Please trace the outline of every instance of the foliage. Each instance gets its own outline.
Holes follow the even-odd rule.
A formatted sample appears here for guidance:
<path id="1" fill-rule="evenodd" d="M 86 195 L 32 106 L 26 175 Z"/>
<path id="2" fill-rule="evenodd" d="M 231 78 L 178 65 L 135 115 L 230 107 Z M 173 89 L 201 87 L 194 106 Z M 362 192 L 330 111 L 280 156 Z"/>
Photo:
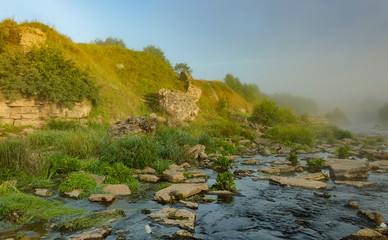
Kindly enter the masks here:
<path id="1" fill-rule="evenodd" d="M 171 65 L 170 61 L 166 58 L 164 53 L 160 48 L 153 45 L 149 45 L 143 48 L 143 50 L 144 52 L 149 53 L 157 57 L 161 60 L 166 63 L 170 66 L 172 66 Z"/>
<path id="2" fill-rule="evenodd" d="M 42 176 L 28 175 L 22 175 L 17 178 L 17 182 L 18 188 L 25 190 L 33 190 L 37 188 L 47 188 L 55 186 L 55 183 L 50 179 L 48 179 Z"/>
<path id="3" fill-rule="evenodd" d="M 18 194 L 19 190 L 8 181 L 4 181 L 4 182 L 0 184 L 0 196 L 4 194 L 12 192 L 17 192 Z"/>
<path id="4" fill-rule="evenodd" d="M 321 158 L 317 158 L 317 159 L 308 160 L 307 163 L 308 166 L 316 169 L 320 169 L 324 167 L 325 165 L 325 160 Z"/>
<path id="5" fill-rule="evenodd" d="M 69 177 L 61 182 L 58 188 L 59 192 L 62 194 L 65 192 L 69 192 L 75 189 L 81 189 L 83 195 L 88 195 L 91 190 L 96 186 L 96 183 L 93 177 L 89 176 L 87 173 L 81 172 L 73 172 L 73 173 L 69 175 Z"/>
<path id="6" fill-rule="evenodd" d="M 350 155 L 350 147 L 348 146 L 341 146 L 336 149 L 336 155 L 341 159 L 345 159 L 349 157 Z"/>
<path id="7" fill-rule="evenodd" d="M 222 156 L 218 157 L 215 161 L 214 159 L 213 166 L 214 168 L 219 169 L 223 171 L 227 171 L 230 167 L 230 163 L 228 159 L 226 157 Z"/>
<path id="8" fill-rule="evenodd" d="M 288 125 L 286 126 L 276 126 L 272 128 L 268 129 L 265 135 L 266 137 L 283 143 L 287 141 L 289 141 L 293 143 L 297 143 L 311 146 L 314 145 L 315 134 L 314 133 L 311 129 L 305 127 L 301 127 L 293 125 Z"/>
<path id="9" fill-rule="evenodd" d="M 52 47 L 33 48 L 30 52 L 26 53 L 21 49 L 13 48 L 6 48 L 4 53 L 0 55 L 0 83 L 2 86 L 2 92 L 9 100 L 13 101 L 23 96 L 29 97 L 34 99 L 45 100 L 71 108 L 75 102 L 81 102 L 87 99 L 96 105 L 100 98 L 98 89 L 92 77 L 86 72 L 77 67 L 73 61 L 65 58 L 63 53 L 60 49 Z"/>
<path id="10" fill-rule="evenodd" d="M 339 109 L 341 108 L 336 107 L 331 111 L 326 114 L 325 117 L 331 121 L 338 124 L 346 124 L 350 122 L 343 110 Z"/>
<path id="11" fill-rule="evenodd" d="M 230 143 L 227 141 L 220 139 L 219 139 L 215 141 L 218 147 L 219 145 L 219 152 L 223 155 L 235 155 L 239 150 L 234 144 Z"/>
<path id="12" fill-rule="evenodd" d="M 64 154 L 59 153 L 55 153 L 51 155 L 50 156 L 50 175 L 69 174 L 69 173 L 79 171 L 81 168 L 81 163 L 79 159 L 70 157 Z"/>
<path id="13" fill-rule="evenodd" d="M 112 165 L 112 167 L 107 166 L 106 169 L 106 178 L 105 183 L 110 184 L 127 184 L 132 191 L 136 191 L 139 187 L 139 182 L 131 175 L 133 175 L 132 171 L 121 162 L 117 162 Z"/>
<path id="14" fill-rule="evenodd" d="M 260 91 L 257 85 L 255 84 L 246 84 L 241 83 L 240 79 L 228 73 L 224 78 L 224 82 L 230 87 L 242 96 L 249 102 L 252 103 L 257 103 L 261 98 L 263 94 Z"/>
<path id="15" fill-rule="evenodd" d="M 20 28 L 16 22 L 11 19 L 7 19 L 0 23 L 0 53 L 2 53 L 7 45 L 17 45 L 19 44 L 21 39 L 20 32 Z"/>
<path id="16" fill-rule="evenodd" d="M 341 140 L 347 138 L 354 138 L 351 132 L 346 130 L 344 130 L 334 126 L 331 126 L 332 130 L 333 130 L 333 134 L 336 139 Z"/>
<path id="17" fill-rule="evenodd" d="M 60 203 L 52 201 L 46 201 L 41 198 L 29 195 L 24 193 L 12 192 L 8 192 L 0 195 L 0 216 L 11 216 L 15 211 L 21 217 L 12 219 L 18 223 L 22 223 L 27 222 L 32 219 L 51 219 L 51 218 L 63 215 L 75 215 L 84 211 L 80 209 L 74 209 L 67 207 L 65 207 Z"/>
<path id="18" fill-rule="evenodd" d="M 193 71 L 187 63 L 177 63 L 173 68 L 174 72 L 175 70 L 176 75 L 178 75 L 182 72 L 185 72 L 191 75 Z"/>
<path id="19" fill-rule="evenodd" d="M 159 191 L 163 189 L 171 186 L 172 184 L 173 183 L 164 182 L 166 183 L 161 183 L 157 186 L 156 191 Z"/>
<path id="20" fill-rule="evenodd" d="M 218 102 L 217 103 L 216 110 L 220 116 L 226 116 L 230 115 L 229 106 L 230 105 L 229 102 L 228 98 L 220 98 Z"/>
<path id="21" fill-rule="evenodd" d="M 61 131 L 70 130 L 85 130 L 85 128 L 81 123 L 74 120 L 66 121 L 68 120 L 63 120 L 52 118 L 46 124 L 44 128 L 50 130 L 63 130 Z"/>
<path id="22" fill-rule="evenodd" d="M 13 139 L 6 139 L 1 141 L 0 142 L 0 169 L 2 169 L 0 172 L 0 179 L 8 179 L 15 176 L 18 172 L 23 171 L 29 172 L 30 170 L 31 163 L 29 160 L 29 152 L 27 148 L 27 144 L 25 140 Z"/>
<path id="23" fill-rule="evenodd" d="M 290 161 L 293 166 L 294 164 L 294 166 L 299 164 L 300 163 L 298 159 L 298 156 L 296 154 L 290 153 L 288 157 L 287 156 L 287 161 Z"/>
<path id="24" fill-rule="evenodd" d="M 93 44 L 100 46 L 115 45 L 119 46 L 123 48 L 126 48 L 126 46 L 123 40 L 118 38 L 110 37 L 108 37 L 104 40 L 98 39 L 98 38 L 91 42 Z"/>
<path id="25" fill-rule="evenodd" d="M 291 110 L 277 106 L 274 101 L 270 100 L 266 98 L 263 98 L 259 103 L 254 106 L 251 118 L 252 121 L 267 126 L 272 126 L 276 124 L 289 123 L 295 123 L 297 119 L 295 115 L 293 114 Z"/>
<path id="26" fill-rule="evenodd" d="M 388 121 L 388 103 L 384 104 L 380 109 L 379 107 L 379 115 L 380 119 L 384 121 Z"/>
<path id="27" fill-rule="evenodd" d="M 234 182 L 234 178 L 233 174 L 228 171 L 226 171 L 222 173 L 218 173 L 217 177 L 216 178 L 216 182 L 217 182 L 215 187 L 219 190 L 223 190 L 234 191 L 236 190 L 236 186 Z"/>
<path id="28" fill-rule="evenodd" d="M 291 94 L 287 93 L 278 93 L 276 94 L 270 95 L 270 98 L 274 100 L 278 105 L 286 107 L 292 109 L 293 112 L 298 115 L 308 114 L 312 114 L 317 113 L 318 109 L 318 106 L 315 101 L 311 98 L 306 98 L 298 96 L 295 96 Z"/>

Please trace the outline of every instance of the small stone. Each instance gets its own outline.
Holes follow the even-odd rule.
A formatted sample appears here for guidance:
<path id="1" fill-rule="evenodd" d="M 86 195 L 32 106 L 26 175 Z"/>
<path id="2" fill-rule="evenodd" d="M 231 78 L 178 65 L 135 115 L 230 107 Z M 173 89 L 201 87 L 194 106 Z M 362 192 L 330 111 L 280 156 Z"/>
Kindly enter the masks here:
<path id="1" fill-rule="evenodd" d="M 252 158 L 248 160 L 244 160 L 240 163 L 243 165 L 257 165 L 261 163 L 255 160 L 257 159 L 254 158 Z"/>
<path id="2" fill-rule="evenodd" d="M 70 198 L 77 199 L 79 198 L 82 190 L 78 189 L 74 189 L 76 190 L 73 190 L 69 192 L 64 192 L 64 194 L 65 196 Z"/>
<path id="3" fill-rule="evenodd" d="M 181 203 L 186 207 L 192 209 L 198 209 L 199 205 L 198 207 L 198 203 L 187 201 L 180 200 L 179 202 Z"/>
<path id="4" fill-rule="evenodd" d="M 148 209 L 142 209 L 141 212 L 143 214 L 149 214 L 152 212 Z"/>
<path id="5" fill-rule="evenodd" d="M 184 229 L 194 230 L 196 215 L 196 214 L 189 211 L 185 209 L 181 209 L 169 208 L 167 207 L 155 213 L 152 213 L 148 216 L 154 219 L 156 221 L 166 225 L 176 225 Z"/>
<path id="6" fill-rule="evenodd" d="M 189 240 L 197 240 L 201 239 L 195 236 L 191 233 L 185 230 L 180 230 L 178 231 L 172 235 L 171 236 L 172 239 L 180 239 L 184 240 L 182 239 Z"/>
<path id="7" fill-rule="evenodd" d="M 358 209 L 359 207 L 359 206 L 358 202 L 354 201 L 352 201 L 344 205 L 345 207 L 354 209 Z"/>
<path id="8" fill-rule="evenodd" d="M 140 174 L 139 177 L 140 181 L 144 182 L 153 183 L 157 183 L 160 179 L 160 178 L 154 175 L 148 174 Z"/>
<path id="9" fill-rule="evenodd" d="M 111 184 L 103 187 L 103 189 L 104 191 L 115 195 L 122 196 L 130 195 L 131 193 L 131 192 L 128 186 L 124 184 Z"/>
<path id="10" fill-rule="evenodd" d="M 52 195 L 53 193 L 50 191 L 46 189 L 35 189 L 34 195 L 43 197 L 47 197 Z"/>
<path id="11" fill-rule="evenodd" d="M 119 236 L 115 239 L 118 240 L 126 240 L 126 237 L 122 236 Z"/>
<path id="12" fill-rule="evenodd" d="M 186 163 L 183 163 L 179 166 L 182 168 L 190 168 L 191 167 L 189 163 L 185 162 Z"/>
<path id="13" fill-rule="evenodd" d="M 382 214 L 375 212 L 369 212 L 364 210 L 360 210 L 359 209 L 358 214 L 362 215 L 366 217 L 370 220 L 374 222 L 377 226 L 380 226 L 383 222 L 384 216 Z"/>
<path id="14" fill-rule="evenodd" d="M 93 194 L 89 197 L 89 201 L 94 202 L 111 202 L 115 199 L 115 195 L 113 194 Z"/>
<path id="15" fill-rule="evenodd" d="M 140 173 L 147 174 L 152 174 L 156 173 L 156 170 L 150 167 L 145 167 L 144 169 L 140 171 Z"/>
<path id="16" fill-rule="evenodd" d="M 206 179 L 202 178 L 190 178 L 192 179 L 187 179 L 183 182 L 188 183 L 205 183 L 206 181 Z"/>

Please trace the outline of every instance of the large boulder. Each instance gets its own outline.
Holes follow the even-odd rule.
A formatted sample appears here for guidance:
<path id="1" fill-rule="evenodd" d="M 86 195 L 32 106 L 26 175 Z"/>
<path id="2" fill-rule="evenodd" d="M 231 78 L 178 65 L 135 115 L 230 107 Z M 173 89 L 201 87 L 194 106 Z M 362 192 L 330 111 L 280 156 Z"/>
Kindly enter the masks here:
<path id="1" fill-rule="evenodd" d="M 149 216 L 159 223 L 167 225 L 175 225 L 180 227 L 181 228 L 185 229 L 194 230 L 195 224 L 196 214 L 192 212 L 185 209 L 181 209 L 169 208 L 167 207 L 155 213 L 151 213 Z"/>
<path id="2" fill-rule="evenodd" d="M 175 199 L 180 198 L 187 198 L 191 196 L 195 195 L 203 191 L 207 191 L 208 189 L 208 185 L 204 183 L 200 183 L 198 184 L 174 184 L 155 193 L 153 200 L 154 198 L 154 200 L 159 202 L 166 203 L 170 202 Z"/>
<path id="3" fill-rule="evenodd" d="M 178 90 L 174 90 L 160 89 L 157 93 L 159 101 L 159 106 L 169 114 L 173 118 L 181 121 L 188 120 L 192 120 L 196 118 L 199 112 L 199 108 L 196 104 L 195 99 L 190 95 L 182 92 Z"/>
<path id="4" fill-rule="evenodd" d="M 334 180 L 366 180 L 368 177 L 368 165 L 366 162 L 358 160 L 340 159 L 329 159 L 327 160 L 326 161 L 326 166 L 328 166 L 330 171 L 330 177 Z"/>
<path id="5" fill-rule="evenodd" d="M 110 127 L 109 131 L 112 135 L 116 137 L 120 137 L 125 136 L 129 134 L 140 134 L 151 133 L 155 131 L 156 129 L 157 124 L 156 120 L 148 119 L 147 117 L 133 116 L 132 116 L 128 118 L 128 119 L 120 121 L 116 123 Z"/>
<path id="6" fill-rule="evenodd" d="M 183 172 L 168 169 L 163 172 L 163 177 L 166 181 L 174 183 L 181 182 L 185 179 L 184 178 Z"/>
<path id="7" fill-rule="evenodd" d="M 198 144 L 190 148 L 187 152 L 188 155 L 195 159 L 207 159 L 208 157 L 206 153 L 205 152 L 205 146 L 200 144 Z"/>
<path id="8" fill-rule="evenodd" d="M 274 176 L 270 178 L 270 181 L 273 182 L 277 183 L 283 186 L 288 186 L 304 188 L 311 189 L 325 189 L 327 186 L 327 184 L 320 181 L 308 180 L 298 178 L 286 177 Z"/>

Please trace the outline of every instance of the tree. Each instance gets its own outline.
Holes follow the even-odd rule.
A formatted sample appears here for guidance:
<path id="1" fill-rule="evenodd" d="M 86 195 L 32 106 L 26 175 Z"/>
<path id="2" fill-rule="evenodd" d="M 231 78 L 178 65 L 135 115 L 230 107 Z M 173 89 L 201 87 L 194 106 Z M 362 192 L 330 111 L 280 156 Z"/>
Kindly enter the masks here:
<path id="1" fill-rule="evenodd" d="M 124 48 L 126 48 L 126 46 L 123 40 L 121 39 L 110 37 L 108 37 L 104 40 L 98 39 L 98 38 L 91 42 L 93 43 L 93 44 L 101 46 L 112 45 L 116 45 L 120 46 Z"/>
<path id="2" fill-rule="evenodd" d="M 143 48 L 144 53 L 145 52 L 147 52 L 153 55 L 154 55 L 170 65 L 171 67 L 171 64 L 169 60 L 165 57 L 164 53 L 160 48 L 153 45 L 149 45 Z"/>
<path id="3" fill-rule="evenodd" d="M 181 72 L 185 72 L 191 75 L 193 71 L 192 70 L 188 65 L 187 63 L 177 63 L 174 67 L 173 69 L 178 76 Z"/>
<path id="4" fill-rule="evenodd" d="M 240 79 L 232 74 L 229 73 L 225 75 L 224 81 L 225 83 L 249 102 L 254 104 L 259 102 L 259 101 L 262 96 L 258 86 L 255 84 L 251 84 L 241 83 Z"/>
<path id="5" fill-rule="evenodd" d="M 388 103 L 387 103 L 379 109 L 379 114 L 380 118 L 384 121 L 388 121 Z"/>

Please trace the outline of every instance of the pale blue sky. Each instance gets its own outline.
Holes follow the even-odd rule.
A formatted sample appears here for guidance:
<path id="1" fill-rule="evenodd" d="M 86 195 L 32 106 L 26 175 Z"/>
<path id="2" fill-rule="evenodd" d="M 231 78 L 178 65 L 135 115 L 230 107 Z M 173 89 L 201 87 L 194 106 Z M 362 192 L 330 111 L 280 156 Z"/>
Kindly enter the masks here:
<path id="1" fill-rule="evenodd" d="M 61 33 L 67 35 L 76 42 L 88 42 L 96 38 L 104 39 L 109 36 L 122 38 L 129 49 L 141 50 L 145 46 L 152 44 L 161 48 L 172 63 L 187 62 L 194 71 L 194 77 L 212 80 L 222 80 L 227 73 L 232 73 L 244 82 L 255 83 L 266 93 L 283 92 L 335 101 L 340 98 L 362 98 L 366 96 L 377 96 L 388 100 L 388 1 L 384 0 L 221 0 L 140 0 L 136 1 L 80 0 L 6 0 L 1 0 L 0 18 L 12 17 L 18 21 L 36 19 L 55 28 Z"/>

